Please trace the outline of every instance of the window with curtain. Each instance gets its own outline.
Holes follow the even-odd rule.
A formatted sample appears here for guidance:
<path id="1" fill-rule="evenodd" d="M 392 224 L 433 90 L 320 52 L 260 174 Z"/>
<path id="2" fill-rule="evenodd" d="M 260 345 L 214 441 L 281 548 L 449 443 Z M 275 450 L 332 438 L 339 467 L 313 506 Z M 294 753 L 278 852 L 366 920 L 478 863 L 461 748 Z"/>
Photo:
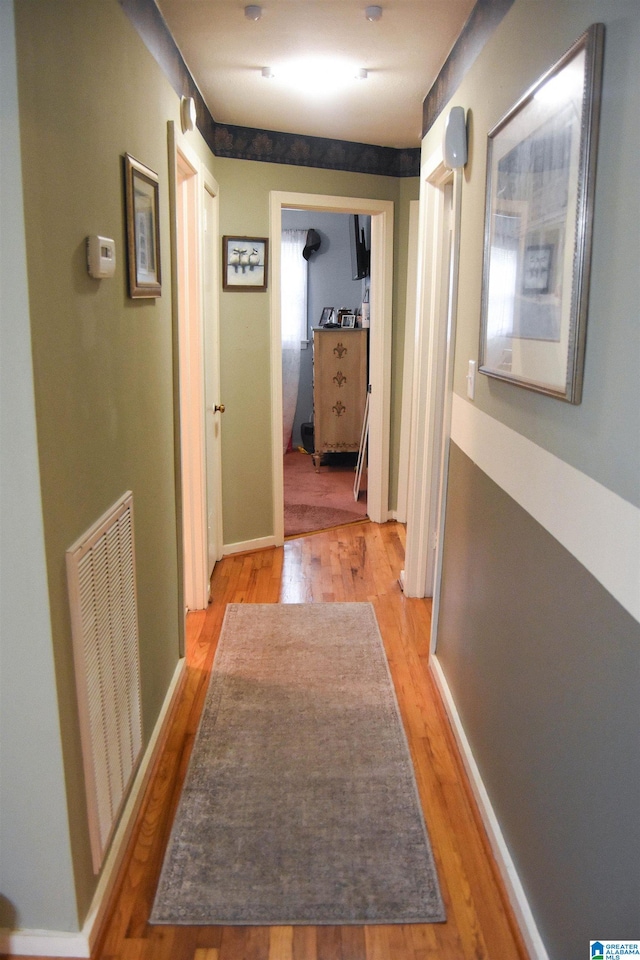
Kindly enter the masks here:
<path id="1" fill-rule="evenodd" d="M 306 242 L 307 230 L 284 230 L 282 234 L 281 249 L 281 323 L 282 357 L 283 413 L 283 455 L 287 451 L 291 438 L 299 387 L 301 341 L 306 339 L 307 331 L 307 261 L 301 256 Z"/>

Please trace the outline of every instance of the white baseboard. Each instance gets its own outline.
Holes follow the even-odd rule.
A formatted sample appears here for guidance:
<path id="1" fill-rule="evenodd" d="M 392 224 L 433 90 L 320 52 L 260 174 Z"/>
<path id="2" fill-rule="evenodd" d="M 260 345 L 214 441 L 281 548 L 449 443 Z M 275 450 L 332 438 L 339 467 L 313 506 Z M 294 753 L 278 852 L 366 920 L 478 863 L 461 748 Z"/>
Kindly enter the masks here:
<path id="1" fill-rule="evenodd" d="M 99 935 L 112 890 L 118 875 L 153 766 L 163 731 L 175 699 L 186 664 L 182 658 L 177 665 L 151 737 L 142 759 L 108 854 L 88 913 L 81 931 L 70 933 L 47 930 L 0 930 L 0 953 L 18 956 L 69 958 L 89 958 Z"/>
<path id="2" fill-rule="evenodd" d="M 55 931 L 23 930 L 19 931 L 1 930 L 0 935 L 0 955 L 72 958 L 89 958 L 91 954 L 90 944 L 84 930 L 76 933 L 63 933 Z"/>
<path id="3" fill-rule="evenodd" d="M 239 553 L 258 550 L 276 546 L 276 540 L 274 536 L 267 536 L 269 537 L 258 538 L 251 540 L 227 544 L 223 545 L 223 556 L 227 556 Z"/>
<path id="4" fill-rule="evenodd" d="M 511 856 L 472 752 L 446 678 L 436 656 L 432 654 L 429 661 L 431 671 L 440 693 L 456 739 L 468 777 L 504 883 L 519 927 L 532 960 L 550 960 L 542 940 Z"/>

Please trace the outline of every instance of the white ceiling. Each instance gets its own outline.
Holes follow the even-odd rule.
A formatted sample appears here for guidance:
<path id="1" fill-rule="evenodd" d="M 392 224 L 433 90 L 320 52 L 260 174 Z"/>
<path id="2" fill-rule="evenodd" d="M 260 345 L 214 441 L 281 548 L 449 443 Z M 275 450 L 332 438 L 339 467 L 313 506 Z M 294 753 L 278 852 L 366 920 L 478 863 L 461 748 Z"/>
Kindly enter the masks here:
<path id="1" fill-rule="evenodd" d="M 382 0 L 382 20 L 370 23 L 365 16 L 366 0 L 264 0 L 262 16 L 256 23 L 244 17 L 245 0 L 156 0 L 164 18 L 216 122 L 401 148 L 420 146 L 423 101 L 474 5 L 473 0 Z M 310 97 L 295 89 L 287 89 L 279 79 L 267 80 L 260 75 L 264 65 L 274 69 L 290 58 L 331 54 L 368 70 L 367 80 L 354 80 L 338 94 Z"/>

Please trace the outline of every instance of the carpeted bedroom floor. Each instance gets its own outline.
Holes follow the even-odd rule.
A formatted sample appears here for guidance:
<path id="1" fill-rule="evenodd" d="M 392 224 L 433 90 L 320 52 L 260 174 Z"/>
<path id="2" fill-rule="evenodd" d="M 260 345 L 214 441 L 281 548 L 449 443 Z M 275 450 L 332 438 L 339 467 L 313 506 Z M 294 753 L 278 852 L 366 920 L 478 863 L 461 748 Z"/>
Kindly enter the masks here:
<path id="1" fill-rule="evenodd" d="M 325 457 L 319 473 L 315 471 L 312 456 L 293 450 L 284 456 L 284 536 L 295 536 L 365 519 L 367 515 L 366 490 L 366 471 L 363 472 L 360 494 L 357 503 L 353 496 L 356 455 L 329 455 Z"/>

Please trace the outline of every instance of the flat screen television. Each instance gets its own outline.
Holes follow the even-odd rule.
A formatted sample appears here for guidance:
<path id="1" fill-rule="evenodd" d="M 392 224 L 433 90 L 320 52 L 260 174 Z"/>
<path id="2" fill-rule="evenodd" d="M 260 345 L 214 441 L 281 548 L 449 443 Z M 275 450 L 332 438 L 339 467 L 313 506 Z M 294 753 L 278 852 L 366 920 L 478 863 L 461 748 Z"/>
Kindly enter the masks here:
<path id="1" fill-rule="evenodd" d="M 351 265 L 352 263 L 352 279 L 356 280 L 364 278 L 369 275 L 370 256 L 366 241 L 366 235 L 364 227 L 361 222 L 359 215 L 350 215 Z"/>

